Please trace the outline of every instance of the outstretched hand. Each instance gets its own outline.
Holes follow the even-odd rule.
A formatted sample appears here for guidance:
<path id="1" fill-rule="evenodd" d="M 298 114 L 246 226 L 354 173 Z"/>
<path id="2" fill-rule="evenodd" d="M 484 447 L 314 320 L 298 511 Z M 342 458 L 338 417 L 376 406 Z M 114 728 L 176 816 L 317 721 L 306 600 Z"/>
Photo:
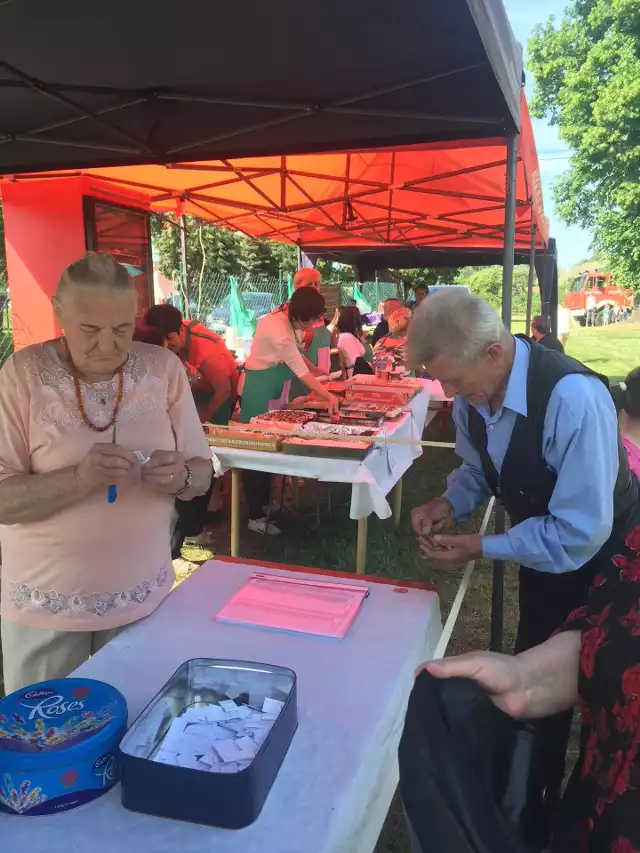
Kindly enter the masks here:
<path id="1" fill-rule="evenodd" d="M 505 713 L 514 718 L 521 718 L 525 716 L 527 699 L 521 662 L 517 658 L 490 652 L 473 652 L 468 654 L 425 663 L 418 668 L 416 675 L 425 670 L 437 678 L 469 678 L 477 682 L 490 696 L 495 705 Z"/>

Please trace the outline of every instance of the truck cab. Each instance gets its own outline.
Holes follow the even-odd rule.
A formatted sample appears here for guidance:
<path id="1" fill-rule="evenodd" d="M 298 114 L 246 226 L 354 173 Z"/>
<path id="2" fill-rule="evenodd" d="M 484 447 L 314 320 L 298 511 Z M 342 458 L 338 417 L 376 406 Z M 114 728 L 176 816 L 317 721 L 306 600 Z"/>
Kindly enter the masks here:
<path id="1" fill-rule="evenodd" d="M 596 270 L 581 273 L 573 280 L 570 290 L 565 297 L 565 308 L 583 325 L 603 325 L 605 307 L 612 309 L 631 309 L 633 305 L 633 291 L 616 286 L 611 273 L 603 272 Z"/>

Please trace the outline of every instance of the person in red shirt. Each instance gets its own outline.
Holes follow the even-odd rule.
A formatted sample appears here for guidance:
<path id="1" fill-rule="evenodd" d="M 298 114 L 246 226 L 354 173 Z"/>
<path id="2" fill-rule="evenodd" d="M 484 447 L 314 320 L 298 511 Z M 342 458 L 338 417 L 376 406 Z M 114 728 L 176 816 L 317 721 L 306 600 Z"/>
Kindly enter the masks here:
<path id="1" fill-rule="evenodd" d="M 202 421 L 219 424 L 228 424 L 237 398 L 238 371 L 235 359 L 222 338 L 197 321 L 186 321 L 178 309 L 168 304 L 152 306 L 144 317 L 145 325 L 159 330 L 163 335 L 168 347 L 180 356 L 190 375 L 192 392 Z"/>

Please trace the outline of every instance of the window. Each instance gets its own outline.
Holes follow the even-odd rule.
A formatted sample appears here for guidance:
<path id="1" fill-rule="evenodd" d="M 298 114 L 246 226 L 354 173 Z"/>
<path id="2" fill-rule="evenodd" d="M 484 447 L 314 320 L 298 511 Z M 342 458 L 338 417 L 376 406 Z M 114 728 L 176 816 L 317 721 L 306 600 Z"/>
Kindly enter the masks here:
<path id="1" fill-rule="evenodd" d="M 84 197 L 84 205 L 86 244 L 89 251 L 105 252 L 111 255 L 119 262 L 126 266 L 133 280 L 138 296 L 138 315 L 143 315 L 153 304 L 153 283 L 151 258 L 149 217 L 146 212 L 127 207 L 105 202 L 89 197 Z"/>

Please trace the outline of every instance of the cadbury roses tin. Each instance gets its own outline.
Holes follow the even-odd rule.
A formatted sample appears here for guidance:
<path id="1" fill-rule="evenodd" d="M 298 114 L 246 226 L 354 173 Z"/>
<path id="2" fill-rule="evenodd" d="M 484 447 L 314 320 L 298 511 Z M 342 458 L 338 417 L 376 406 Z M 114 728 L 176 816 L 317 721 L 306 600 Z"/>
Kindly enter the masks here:
<path id="1" fill-rule="evenodd" d="M 43 682 L 14 693 L 0 701 L 0 811 L 18 815 L 44 815 L 72 809 L 103 794 L 118 781 L 117 747 L 125 732 L 127 712 L 125 698 L 109 684 L 93 680 L 69 678 Z"/>

